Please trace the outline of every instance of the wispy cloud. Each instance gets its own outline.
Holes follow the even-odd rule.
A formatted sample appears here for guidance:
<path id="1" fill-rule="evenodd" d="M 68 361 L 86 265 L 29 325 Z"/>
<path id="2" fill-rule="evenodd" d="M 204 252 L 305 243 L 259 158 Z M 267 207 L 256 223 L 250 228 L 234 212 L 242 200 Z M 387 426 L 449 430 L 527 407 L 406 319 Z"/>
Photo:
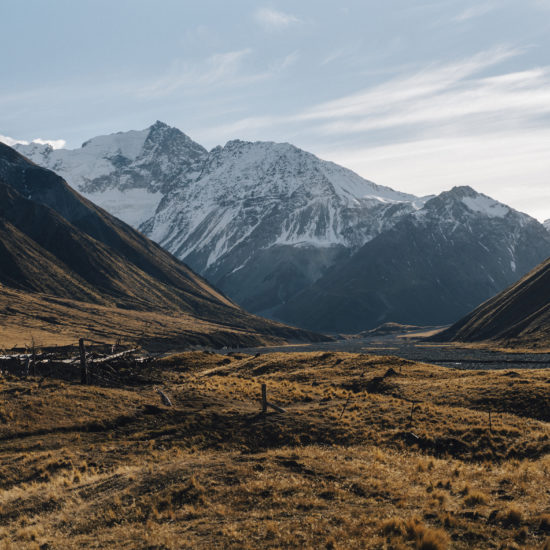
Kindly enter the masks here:
<path id="1" fill-rule="evenodd" d="M 420 127 L 427 122 L 435 123 L 477 112 L 493 111 L 512 105 L 541 105 L 546 96 L 542 84 L 547 75 L 543 69 L 515 74 L 504 75 L 491 79 L 474 77 L 480 72 L 519 54 L 523 50 L 499 47 L 454 63 L 432 66 L 416 73 L 407 72 L 384 83 L 340 98 L 318 104 L 295 114 L 251 116 L 217 129 L 223 135 L 230 132 L 248 132 L 279 125 L 288 130 L 292 125 L 299 125 L 307 131 L 337 136 L 386 128 L 416 124 Z M 493 102 L 493 94 L 501 91 L 500 101 Z"/>
<path id="2" fill-rule="evenodd" d="M 508 74 L 496 77 L 476 79 L 472 81 L 458 82 L 436 93 L 427 93 L 401 101 L 397 100 L 388 108 L 374 113 L 357 110 L 352 121 L 349 114 L 335 119 L 323 126 L 323 131 L 330 133 L 354 133 L 380 129 L 413 126 L 425 129 L 430 126 L 436 125 L 464 123 L 473 117 L 483 121 L 485 127 L 502 126 L 511 123 L 517 124 L 518 120 L 537 119 L 550 112 L 550 70 L 547 68 Z"/>
<path id="3" fill-rule="evenodd" d="M 300 53 L 298 51 L 294 51 L 284 57 L 280 62 L 276 64 L 277 69 L 281 71 L 286 69 L 296 64 L 300 57 Z"/>
<path id="4" fill-rule="evenodd" d="M 258 23 L 268 30 L 278 30 L 285 29 L 302 21 L 299 18 L 291 14 L 265 7 L 259 9 L 255 12 L 254 17 Z"/>
<path id="5" fill-rule="evenodd" d="M 208 94 L 221 89 L 239 86 L 246 86 L 273 78 L 295 64 L 300 59 L 300 52 L 296 50 L 279 59 L 275 59 L 272 63 L 259 70 L 254 66 L 251 48 L 242 50 L 226 52 L 213 55 L 201 62 L 191 63 L 182 60 L 173 63 L 165 75 L 151 82 L 134 86 L 130 93 L 135 93 L 140 99 L 154 99 L 171 96 L 181 92 L 188 94 L 193 93 Z"/>
<path id="6" fill-rule="evenodd" d="M 141 97 L 154 97 L 167 96 L 180 89 L 205 91 L 208 87 L 221 86 L 227 86 L 239 84 L 246 84 L 259 79 L 265 78 L 266 73 L 250 74 L 245 71 L 244 66 L 245 59 L 253 52 L 249 49 L 235 51 L 225 52 L 213 55 L 199 63 L 191 63 L 182 60 L 173 63 L 167 74 L 148 84 L 141 87 L 136 93 Z"/>
<path id="7" fill-rule="evenodd" d="M 482 191 L 542 219 L 550 217 L 550 187 L 547 180 L 550 167 L 547 145 L 550 141 L 550 66 L 517 71 L 498 71 L 499 64 L 523 53 L 521 49 L 499 47 L 453 63 L 434 65 L 418 72 L 405 71 L 382 84 L 292 113 L 274 114 L 247 117 L 203 133 L 204 137 L 260 139 L 267 134 L 271 139 L 290 140 L 330 160 L 342 164 L 379 183 L 418 194 L 438 193 L 442 188 L 467 182 Z"/>
<path id="8" fill-rule="evenodd" d="M 361 44 L 359 41 L 352 44 L 348 44 L 344 47 L 336 48 L 329 52 L 320 62 L 321 66 L 327 65 L 343 58 L 347 58 L 353 55 L 359 48 Z M 362 63 L 365 60 L 361 59 Z"/>
<path id="9" fill-rule="evenodd" d="M 47 140 L 40 138 L 32 139 L 32 143 L 42 144 L 43 145 L 50 145 L 54 149 L 58 149 L 62 148 L 66 145 L 66 141 L 61 139 L 57 140 Z M 16 139 L 8 136 L 0 135 L 0 142 L 7 144 L 5 145 L 13 146 L 19 144 L 28 145 L 30 141 L 20 140 Z"/>
<path id="10" fill-rule="evenodd" d="M 521 50 L 500 47 L 474 56 L 459 62 L 432 67 L 414 74 L 406 74 L 395 78 L 385 83 L 369 89 L 328 102 L 317 105 L 299 115 L 302 120 L 317 119 L 354 118 L 357 122 L 357 117 L 379 115 L 383 112 L 395 112 L 396 106 L 406 104 L 419 98 L 433 96 L 453 87 L 459 82 L 503 61 L 519 54 Z"/>
<path id="11" fill-rule="evenodd" d="M 382 146 L 370 146 L 333 148 L 317 151 L 320 156 L 347 166 L 379 183 L 416 194 L 431 194 L 465 183 L 521 211 L 527 212 L 541 220 L 550 218 L 550 189 L 547 176 L 550 171 L 550 158 L 545 144 L 550 143 L 550 132 L 547 128 L 527 129 L 513 131 L 455 136 L 441 136 L 428 139 L 416 138 Z"/>
<path id="12" fill-rule="evenodd" d="M 452 19 L 455 21 L 458 22 L 463 22 L 483 16 L 495 10 L 497 6 L 492 2 L 485 2 L 487 3 L 482 3 L 469 7 L 465 9 Z"/>

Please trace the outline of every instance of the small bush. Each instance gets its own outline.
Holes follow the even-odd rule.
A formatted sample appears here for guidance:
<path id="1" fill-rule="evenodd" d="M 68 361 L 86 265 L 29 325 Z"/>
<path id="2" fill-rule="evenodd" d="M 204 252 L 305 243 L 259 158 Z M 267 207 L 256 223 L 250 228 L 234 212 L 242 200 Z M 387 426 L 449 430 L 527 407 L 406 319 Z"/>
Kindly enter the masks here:
<path id="1" fill-rule="evenodd" d="M 485 493 L 478 491 L 471 491 L 464 501 L 467 506 L 474 506 L 482 504 L 484 505 L 488 503 L 489 499 Z"/>
<path id="2" fill-rule="evenodd" d="M 550 514 L 544 514 L 539 517 L 539 528 L 541 531 L 550 532 Z"/>
<path id="3" fill-rule="evenodd" d="M 441 529 L 434 529 L 424 526 L 423 530 L 416 539 L 415 544 L 415 548 L 418 550 L 444 550 L 448 548 L 449 544 L 449 538 L 446 532 Z"/>
<path id="4" fill-rule="evenodd" d="M 385 535 L 405 535 L 406 531 L 405 525 L 402 519 L 398 518 L 390 518 L 382 522 L 380 526 L 380 531 Z"/>
<path id="5" fill-rule="evenodd" d="M 433 529 L 427 526 L 415 518 L 410 518 L 405 524 L 407 531 L 408 538 L 414 541 L 414 547 L 417 550 L 445 550 L 449 544 L 449 538 L 445 531 L 441 529 Z"/>
<path id="6" fill-rule="evenodd" d="M 521 510 L 515 507 L 511 507 L 503 514 L 502 519 L 504 526 L 517 526 L 521 524 L 523 518 Z"/>
<path id="7" fill-rule="evenodd" d="M 442 523 L 446 528 L 455 527 L 457 523 L 456 518 L 448 512 L 446 512 L 442 519 L 441 518 Z"/>

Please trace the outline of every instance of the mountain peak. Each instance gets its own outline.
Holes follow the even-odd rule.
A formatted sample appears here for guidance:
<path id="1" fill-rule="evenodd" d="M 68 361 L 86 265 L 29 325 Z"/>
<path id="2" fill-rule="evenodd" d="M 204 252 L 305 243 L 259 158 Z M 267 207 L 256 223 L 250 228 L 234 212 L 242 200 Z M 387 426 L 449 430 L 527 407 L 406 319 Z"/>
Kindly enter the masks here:
<path id="1" fill-rule="evenodd" d="M 167 128 L 171 128 L 169 125 L 159 120 L 156 120 L 154 124 L 151 125 L 149 129 L 156 129 Z"/>
<path id="2" fill-rule="evenodd" d="M 185 134 L 176 128 L 172 127 L 165 123 L 158 120 L 145 130 L 148 134 L 148 139 L 157 138 L 157 139 L 163 137 L 167 135 L 184 135 L 186 138 Z"/>
<path id="3" fill-rule="evenodd" d="M 437 196 L 429 200 L 426 204 L 427 209 L 441 213 L 441 208 L 453 213 L 453 217 L 462 215 L 461 213 L 466 212 L 471 215 L 480 215 L 492 218 L 503 218 L 512 211 L 509 207 L 484 194 L 480 193 L 469 186 L 455 186 L 451 190 L 443 192 Z"/>
<path id="4" fill-rule="evenodd" d="M 462 199 L 462 198 L 467 197 L 475 198 L 481 195 L 481 194 L 471 187 L 466 185 L 462 186 L 456 186 L 451 189 L 445 193 L 450 196 Z"/>
<path id="5" fill-rule="evenodd" d="M 172 150 L 175 147 L 182 146 L 185 150 L 189 149 L 192 155 L 206 155 L 207 153 L 206 149 L 196 142 L 186 134 L 179 129 L 171 126 L 161 121 L 158 120 L 146 130 L 148 133 L 146 141 L 146 145 L 151 145 L 151 142 L 156 143 L 162 143 L 164 148 Z"/>

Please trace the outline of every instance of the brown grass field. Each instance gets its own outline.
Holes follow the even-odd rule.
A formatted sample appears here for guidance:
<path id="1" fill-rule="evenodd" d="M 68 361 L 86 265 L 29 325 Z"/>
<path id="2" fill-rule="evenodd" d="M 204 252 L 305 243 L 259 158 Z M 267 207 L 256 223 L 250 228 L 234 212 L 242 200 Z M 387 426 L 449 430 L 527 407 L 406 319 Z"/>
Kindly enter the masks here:
<path id="1" fill-rule="evenodd" d="M 86 386 L 50 378 L 0 377 L 0 539 L 1 549 L 144 548 L 151 550 L 187 548 L 286 548 L 341 549 L 356 548 L 441 550 L 447 548 L 550 549 L 550 380 L 547 370 L 493 371 L 456 371 L 392 357 L 338 353 L 309 353 L 224 356 L 206 352 L 189 352 L 160 359 L 149 371 L 149 383 L 117 388 Z M 268 399 L 285 408 L 286 413 L 259 414 L 260 383 L 267 383 Z M 154 387 L 161 387 L 173 401 L 173 407 L 163 406 Z"/>
<path id="2" fill-rule="evenodd" d="M 0 285 L 0 349 L 22 348 L 29 347 L 33 341 L 47 347 L 72 345 L 81 337 L 98 342 L 111 344 L 118 339 L 127 342 L 141 345 L 151 350 L 196 345 L 220 347 L 224 346 L 235 347 L 282 344 L 289 340 L 314 338 L 321 339 L 321 335 L 316 335 L 253 316 L 235 308 L 235 315 L 228 317 L 221 316 L 218 322 L 205 320 L 184 311 L 170 310 L 140 311 L 94 304 L 38 293 L 24 292 Z"/>

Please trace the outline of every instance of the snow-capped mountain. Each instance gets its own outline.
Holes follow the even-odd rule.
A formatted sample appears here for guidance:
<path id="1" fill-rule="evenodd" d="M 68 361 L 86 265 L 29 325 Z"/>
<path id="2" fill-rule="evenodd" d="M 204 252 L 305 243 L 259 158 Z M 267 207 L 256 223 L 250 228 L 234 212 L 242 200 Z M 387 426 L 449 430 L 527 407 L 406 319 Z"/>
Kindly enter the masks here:
<path id="1" fill-rule="evenodd" d="M 543 223 L 544 227 L 549 231 L 550 231 L 550 219 L 549 219 L 544 222 Z"/>
<path id="2" fill-rule="evenodd" d="M 373 302 L 362 309 L 377 311 L 372 318 L 411 322 L 439 322 L 434 309 L 444 305 L 450 322 L 511 283 L 550 255 L 550 234 L 538 222 L 468 188 L 458 188 L 435 197 L 420 198 L 377 185 L 344 168 L 285 143 L 231 141 L 209 152 L 178 130 L 159 122 L 147 129 L 92 138 L 76 150 L 54 150 L 47 146 L 34 144 L 16 147 L 34 161 L 56 171 L 87 197 L 140 230 L 203 275 L 235 301 L 251 311 L 308 326 L 322 326 L 313 317 L 323 306 L 318 285 L 338 286 L 338 272 L 342 286 L 334 295 L 354 296 L 355 289 L 362 288 Z M 433 312 L 423 315 L 411 305 L 418 318 L 392 317 L 398 314 L 385 297 L 392 281 L 398 294 L 402 273 L 422 283 L 425 293 L 407 297 L 406 304 L 422 297 L 421 310 Z M 442 298 L 457 290 L 459 272 L 465 277 L 463 287 L 474 280 L 480 291 Z M 325 317 L 350 315 L 342 300 L 322 312 Z M 429 293 L 439 294 L 429 307 Z M 449 269 L 459 257 L 457 270 Z M 366 323 L 371 316 L 358 317 Z"/>
<path id="3" fill-rule="evenodd" d="M 538 221 L 467 187 L 457 187 L 431 199 L 420 209 L 404 217 L 391 228 L 367 243 L 347 260 L 334 267 L 307 289 L 294 297 L 275 311 L 275 316 L 300 325 L 326 331 L 355 331 L 376 326 L 387 321 L 432 325 L 451 323 L 481 303 L 516 281 L 550 254 L 550 235 Z"/>
<path id="4" fill-rule="evenodd" d="M 56 172 L 87 198 L 136 228 L 154 214 L 159 203 L 166 194 L 176 186 L 182 186 L 198 177 L 209 152 L 179 130 L 158 121 L 150 127 L 141 131 L 131 131 L 96 137 L 85 142 L 80 148 L 72 150 L 54 149 L 50 146 L 34 143 L 26 145 L 19 144 L 14 147 L 34 162 Z"/>
<path id="5" fill-rule="evenodd" d="M 243 306 L 257 312 L 268 311 L 321 276 L 326 269 L 423 204 L 423 200 L 367 181 L 351 171 L 285 143 L 231 141 L 208 152 L 178 130 L 158 122 L 148 129 L 92 138 L 76 150 L 54 150 L 50 147 L 36 144 L 18 146 L 18 150 L 37 163 L 55 170 L 89 199 L 137 228 L 202 274 Z"/>
<path id="6" fill-rule="evenodd" d="M 414 210 L 416 197 L 381 187 L 344 168 L 318 158 L 289 144 L 231 141 L 224 146 L 213 149 L 206 160 L 200 178 L 188 185 L 174 189 L 160 204 L 155 215 L 140 227 L 147 235 L 200 272 L 245 307 L 260 312 L 265 312 L 316 280 L 328 267 L 395 223 L 398 217 Z"/>

